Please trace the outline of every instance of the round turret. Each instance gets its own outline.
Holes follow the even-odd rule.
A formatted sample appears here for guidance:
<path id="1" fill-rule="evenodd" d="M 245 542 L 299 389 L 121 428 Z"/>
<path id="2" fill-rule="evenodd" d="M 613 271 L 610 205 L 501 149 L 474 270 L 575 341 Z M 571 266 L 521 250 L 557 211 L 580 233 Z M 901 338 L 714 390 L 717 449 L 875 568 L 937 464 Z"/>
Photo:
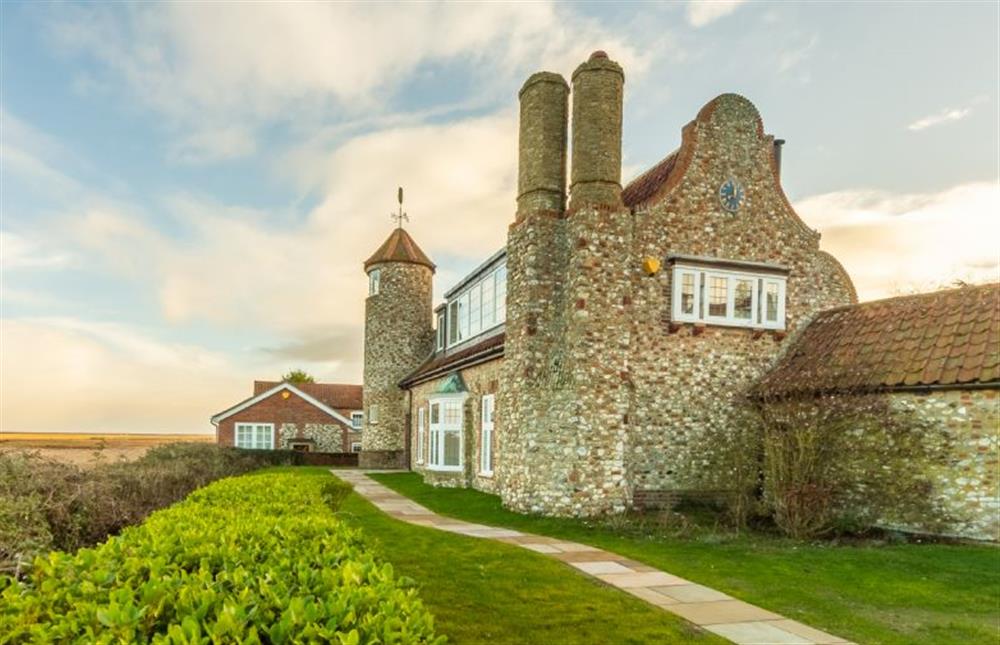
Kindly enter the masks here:
<path id="1" fill-rule="evenodd" d="M 397 384 L 427 358 L 431 351 L 433 340 L 432 315 L 432 278 L 435 266 L 403 228 L 397 228 L 376 252 L 364 264 L 369 282 L 369 294 L 366 301 L 363 400 L 365 416 L 359 465 L 370 468 L 406 467 L 407 412 L 404 392 Z"/>

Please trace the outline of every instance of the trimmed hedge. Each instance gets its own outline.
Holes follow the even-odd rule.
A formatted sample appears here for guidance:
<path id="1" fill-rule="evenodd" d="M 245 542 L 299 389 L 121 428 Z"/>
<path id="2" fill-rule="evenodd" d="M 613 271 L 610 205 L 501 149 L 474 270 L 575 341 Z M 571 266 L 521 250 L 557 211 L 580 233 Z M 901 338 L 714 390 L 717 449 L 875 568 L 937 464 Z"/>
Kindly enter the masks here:
<path id="1" fill-rule="evenodd" d="M 36 558 L 30 574 L 20 581 L 10 576 L 0 578 L 0 643 L 46 642 L 263 643 L 329 642 L 342 643 L 440 643 L 446 639 L 434 636 L 433 619 L 405 579 L 396 579 L 390 564 L 379 564 L 363 547 L 360 531 L 339 522 L 327 504 L 338 504 L 350 487 L 324 473 L 299 472 L 263 472 L 221 480 L 191 494 L 185 501 L 152 514 L 143 525 L 131 527 L 96 548 L 84 548 L 73 554 L 58 552 Z"/>

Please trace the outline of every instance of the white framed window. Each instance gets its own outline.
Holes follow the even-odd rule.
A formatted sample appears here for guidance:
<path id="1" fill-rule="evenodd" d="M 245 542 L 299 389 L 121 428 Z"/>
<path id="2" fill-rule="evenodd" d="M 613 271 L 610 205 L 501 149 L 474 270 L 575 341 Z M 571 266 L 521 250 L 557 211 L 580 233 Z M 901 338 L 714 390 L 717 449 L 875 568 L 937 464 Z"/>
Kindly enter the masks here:
<path id="1" fill-rule="evenodd" d="M 480 474 L 487 476 L 493 475 L 493 437 L 495 410 L 495 395 L 489 394 L 483 396 L 481 402 L 481 435 L 480 458 Z"/>
<path id="2" fill-rule="evenodd" d="M 370 404 L 368 411 L 368 420 L 369 424 L 374 425 L 378 423 L 378 404 Z"/>
<path id="3" fill-rule="evenodd" d="M 775 329 L 785 329 L 785 300 L 786 276 L 772 273 L 723 269 L 675 264 L 673 269 L 671 320 L 683 322 L 703 322 L 727 326 Z"/>
<path id="4" fill-rule="evenodd" d="M 446 332 L 446 315 L 443 313 L 437 315 L 437 328 L 436 332 L 437 342 L 436 350 L 441 350 L 445 348 L 446 340 L 445 334 Z"/>
<path id="5" fill-rule="evenodd" d="M 444 396 L 430 400 L 430 447 L 428 457 L 428 467 L 433 470 L 452 471 L 461 471 L 463 467 L 463 446 L 462 436 L 464 400 L 466 395 L 464 393 L 460 395 Z"/>
<path id="6" fill-rule="evenodd" d="M 440 331 L 443 322 L 443 313 L 439 318 L 438 350 L 459 343 L 489 330 L 504 322 L 506 317 L 506 307 L 507 277 L 506 264 L 502 263 L 459 293 L 450 298 L 447 309 L 447 334 Z"/>
<path id="7" fill-rule="evenodd" d="M 351 452 L 356 453 L 358 453 L 362 451 L 362 443 L 360 442 L 352 442 L 351 445 Z"/>
<path id="8" fill-rule="evenodd" d="M 274 449 L 274 424 L 266 423 L 235 423 L 235 439 L 234 444 L 237 448 L 254 449 Z"/>
<path id="9" fill-rule="evenodd" d="M 351 414 L 351 423 L 352 429 L 357 430 L 361 430 L 363 426 L 364 415 L 362 411 L 353 411 Z"/>
<path id="10" fill-rule="evenodd" d="M 379 294 L 380 290 L 380 269 L 376 268 L 369 272 L 369 296 L 373 296 Z"/>
<path id="11" fill-rule="evenodd" d="M 416 457 L 417 463 L 422 464 L 424 461 L 424 447 L 426 439 L 426 410 L 422 405 L 418 410 L 417 434 L 416 441 Z"/>
<path id="12" fill-rule="evenodd" d="M 495 303 L 496 323 L 500 323 L 505 322 L 506 316 L 507 275 L 506 263 L 497 268 L 493 275 L 495 286 Z"/>

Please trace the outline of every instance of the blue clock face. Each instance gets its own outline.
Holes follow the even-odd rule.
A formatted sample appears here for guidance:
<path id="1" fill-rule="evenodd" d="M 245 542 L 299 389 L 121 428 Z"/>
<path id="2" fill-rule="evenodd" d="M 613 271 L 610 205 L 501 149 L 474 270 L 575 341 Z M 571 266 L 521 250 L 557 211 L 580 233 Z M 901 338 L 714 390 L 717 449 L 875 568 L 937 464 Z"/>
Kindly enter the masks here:
<path id="1" fill-rule="evenodd" d="M 733 212 L 737 211 L 742 201 L 744 194 L 744 188 L 735 178 L 730 177 L 720 186 L 719 195 L 722 206 L 728 211 Z"/>

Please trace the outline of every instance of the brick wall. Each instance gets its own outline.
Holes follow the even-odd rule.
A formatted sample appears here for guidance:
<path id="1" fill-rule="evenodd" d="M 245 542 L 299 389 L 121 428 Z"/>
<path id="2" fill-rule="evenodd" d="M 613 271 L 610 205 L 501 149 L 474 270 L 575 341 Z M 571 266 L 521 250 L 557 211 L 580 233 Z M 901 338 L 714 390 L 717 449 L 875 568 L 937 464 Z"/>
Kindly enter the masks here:
<path id="1" fill-rule="evenodd" d="M 351 439 L 357 435 L 350 428 L 295 394 L 286 390 L 278 392 L 235 414 L 222 420 L 219 424 L 217 432 L 218 445 L 233 446 L 235 442 L 235 424 L 240 423 L 269 423 L 274 425 L 276 435 L 274 445 L 280 449 L 289 449 L 292 439 L 312 439 L 314 443 L 314 450 L 322 452 L 349 452 Z"/>

